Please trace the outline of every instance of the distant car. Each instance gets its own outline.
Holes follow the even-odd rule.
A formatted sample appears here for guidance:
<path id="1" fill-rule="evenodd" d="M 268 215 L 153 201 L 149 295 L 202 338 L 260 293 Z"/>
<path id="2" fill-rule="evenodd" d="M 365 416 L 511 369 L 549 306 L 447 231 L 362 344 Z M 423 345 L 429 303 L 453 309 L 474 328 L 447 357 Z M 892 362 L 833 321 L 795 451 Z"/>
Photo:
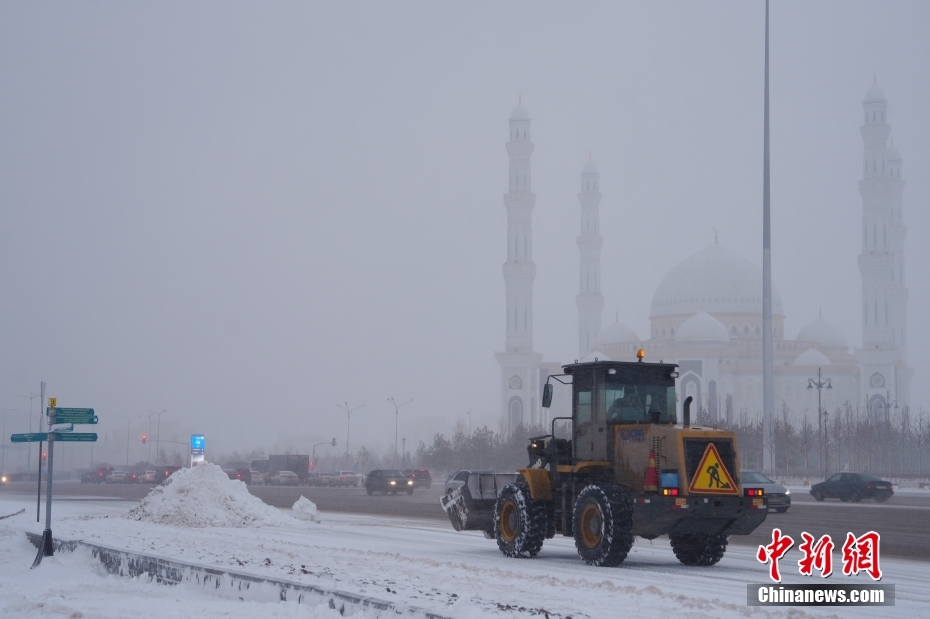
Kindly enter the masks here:
<path id="1" fill-rule="evenodd" d="M 106 475 L 106 483 L 112 484 L 119 483 L 127 483 L 127 478 L 129 475 L 129 473 L 122 471 L 115 471 L 115 470 Z"/>
<path id="2" fill-rule="evenodd" d="M 327 486 L 331 484 L 331 481 L 335 473 L 329 472 L 321 472 L 318 476 L 318 485 L 323 486 Z"/>
<path id="3" fill-rule="evenodd" d="M 144 471 L 129 471 L 126 478 L 125 483 L 143 483 Z"/>
<path id="4" fill-rule="evenodd" d="M 227 475 L 229 479 L 236 479 L 236 475 L 234 470 L 232 469 L 225 469 L 224 467 L 223 472 Z"/>
<path id="5" fill-rule="evenodd" d="M 251 470 L 246 467 L 235 468 L 234 475 L 235 473 L 235 478 L 241 481 L 247 485 L 252 485 L 252 477 Z"/>
<path id="6" fill-rule="evenodd" d="M 151 483 L 155 483 L 155 479 L 157 474 L 157 470 L 146 470 L 143 474 L 141 479 L 141 483 L 149 484 Z"/>
<path id="7" fill-rule="evenodd" d="M 754 487 L 761 487 L 767 500 L 769 509 L 773 509 L 779 513 L 784 513 L 791 507 L 791 501 L 790 490 L 784 486 L 775 482 L 761 473 L 755 471 L 745 470 L 740 472 L 741 481 L 743 485 L 750 485 Z"/>
<path id="8" fill-rule="evenodd" d="M 826 498 L 838 498 L 842 501 L 858 502 L 863 499 L 873 499 L 877 502 L 886 502 L 894 493 L 892 483 L 874 475 L 863 473 L 837 473 L 825 481 L 815 484 L 811 487 L 810 494 L 818 501 L 822 501 Z"/>
<path id="9" fill-rule="evenodd" d="M 365 487 L 368 494 L 370 495 L 379 490 L 383 495 L 388 493 L 395 495 L 399 491 L 406 491 L 408 494 L 413 495 L 415 484 L 414 480 L 408 477 L 400 470 L 388 469 L 380 469 L 369 472 L 365 480 Z"/>
<path id="10" fill-rule="evenodd" d="M 321 472 L 309 472 L 306 481 L 307 486 L 318 486 L 322 485 L 320 482 Z"/>
<path id="11" fill-rule="evenodd" d="M 98 470 L 86 473 L 81 478 L 81 483 L 105 483 L 108 475 L 113 471 L 113 467 L 106 466 L 98 469 Z"/>
<path id="12" fill-rule="evenodd" d="M 158 469 L 157 470 L 155 478 L 155 483 L 159 484 L 163 482 L 173 473 L 182 468 L 178 466 L 165 466 Z"/>
<path id="13" fill-rule="evenodd" d="M 333 475 L 330 480 L 330 485 L 337 486 L 348 486 L 355 487 L 359 485 L 360 477 L 352 471 L 340 471 Z"/>
<path id="14" fill-rule="evenodd" d="M 403 472 L 414 480 L 414 486 L 418 488 L 423 487 L 428 489 L 431 488 L 432 479 L 430 473 L 427 469 L 422 468 L 418 469 L 405 469 Z"/>
<path id="15" fill-rule="evenodd" d="M 281 471 L 270 477 L 270 484 L 282 486 L 289 485 L 295 486 L 300 484 L 300 480 L 297 474 L 291 471 Z"/>
<path id="16" fill-rule="evenodd" d="M 265 473 L 254 469 L 249 469 L 251 482 L 252 483 L 260 485 L 265 484 Z"/>
<path id="17" fill-rule="evenodd" d="M 466 484 L 470 474 L 483 473 L 494 473 L 494 471 L 488 470 L 462 470 L 449 477 L 445 483 L 444 488 L 445 493 L 448 494 L 452 492 L 456 489 Z"/>

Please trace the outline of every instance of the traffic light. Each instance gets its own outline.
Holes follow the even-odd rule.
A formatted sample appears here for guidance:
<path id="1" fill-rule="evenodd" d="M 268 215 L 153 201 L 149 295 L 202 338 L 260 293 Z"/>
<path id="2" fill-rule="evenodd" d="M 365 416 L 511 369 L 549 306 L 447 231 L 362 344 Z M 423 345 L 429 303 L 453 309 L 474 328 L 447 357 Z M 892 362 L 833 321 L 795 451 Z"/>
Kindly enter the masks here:
<path id="1" fill-rule="evenodd" d="M 311 470 L 313 470 L 315 466 L 315 462 L 312 460 L 311 459 L 309 466 Z"/>
<path id="2" fill-rule="evenodd" d="M 337 443 L 336 438 L 333 438 L 332 441 L 332 446 L 336 446 Z"/>
<path id="3" fill-rule="evenodd" d="M 141 438 L 142 445 L 143 444 L 145 444 L 147 440 L 147 435 L 145 434 L 143 434 Z"/>

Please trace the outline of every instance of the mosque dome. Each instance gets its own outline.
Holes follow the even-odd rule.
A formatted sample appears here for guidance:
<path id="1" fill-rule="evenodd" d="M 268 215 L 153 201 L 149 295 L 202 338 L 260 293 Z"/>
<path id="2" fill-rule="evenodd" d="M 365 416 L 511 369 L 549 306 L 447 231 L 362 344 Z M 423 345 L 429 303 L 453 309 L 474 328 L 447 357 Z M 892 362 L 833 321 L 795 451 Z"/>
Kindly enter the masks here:
<path id="1" fill-rule="evenodd" d="M 581 360 L 582 363 L 586 363 L 593 362 L 596 360 L 601 361 L 610 361 L 612 360 L 603 353 L 598 351 L 591 352 Z"/>
<path id="2" fill-rule="evenodd" d="M 866 94 L 863 103 L 885 102 L 887 101 L 881 88 L 877 84 L 873 84 L 869 89 Z"/>
<path id="3" fill-rule="evenodd" d="M 793 365 L 804 366 L 823 366 L 830 365 L 830 360 L 822 353 L 815 348 L 811 348 L 801 354 L 794 360 Z"/>
<path id="4" fill-rule="evenodd" d="M 589 159 L 585 164 L 582 171 L 582 175 L 595 175 L 599 174 L 598 169 L 594 162 Z"/>
<path id="5" fill-rule="evenodd" d="M 633 330 L 618 321 L 616 321 L 601 330 L 596 339 L 598 345 L 601 346 L 633 342 L 640 342 L 639 338 Z"/>
<path id="6" fill-rule="evenodd" d="M 820 317 L 803 328 L 799 333 L 796 339 L 797 341 L 814 343 L 830 347 L 837 347 L 848 348 L 848 343 L 841 331 L 821 317 Z"/>
<path id="7" fill-rule="evenodd" d="M 689 341 L 722 341 L 726 342 L 730 339 L 725 326 L 715 318 L 703 311 L 699 311 L 680 325 L 675 335 L 676 342 Z"/>
<path id="8" fill-rule="evenodd" d="M 526 109 L 522 104 L 523 103 L 518 103 L 518 105 L 514 107 L 509 120 L 512 121 L 530 121 L 530 118 Z"/>
<path id="9" fill-rule="evenodd" d="M 762 313 L 762 273 L 760 268 L 739 254 L 715 242 L 678 264 L 664 277 L 652 299 L 650 318 L 686 314 L 695 314 L 702 311 L 715 314 L 752 314 L 757 315 Z M 780 295 L 773 285 L 772 294 L 772 316 L 785 316 Z"/>

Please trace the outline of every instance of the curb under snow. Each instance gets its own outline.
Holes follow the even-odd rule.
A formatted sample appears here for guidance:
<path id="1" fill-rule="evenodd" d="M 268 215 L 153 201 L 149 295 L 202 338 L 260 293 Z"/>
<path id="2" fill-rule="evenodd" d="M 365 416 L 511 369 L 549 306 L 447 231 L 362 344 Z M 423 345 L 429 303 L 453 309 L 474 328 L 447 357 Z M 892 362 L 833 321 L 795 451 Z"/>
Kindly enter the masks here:
<path id="1" fill-rule="evenodd" d="M 368 617 L 387 615 L 403 615 L 418 619 L 448 619 L 442 615 L 420 608 L 336 590 L 330 590 L 286 580 L 265 578 L 243 573 L 200 566 L 161 557 L 122 550 L 76 540 L 53 539 L 55 552 L 70 552 L 82 547 L 89 549 L 110 574 L 127 577 L 138 577 L 147 575 L 160 584 L 173 585 L 183 584 L 200 586 L 209 594 L 242 601 L 271 602 L 287 601 L 314 605 L 325 604 L 345 615 L 353 615 L 359 611 Z M 41 545 L 42 535 L 26 532 L 28 539 L 37 549 Z"/>

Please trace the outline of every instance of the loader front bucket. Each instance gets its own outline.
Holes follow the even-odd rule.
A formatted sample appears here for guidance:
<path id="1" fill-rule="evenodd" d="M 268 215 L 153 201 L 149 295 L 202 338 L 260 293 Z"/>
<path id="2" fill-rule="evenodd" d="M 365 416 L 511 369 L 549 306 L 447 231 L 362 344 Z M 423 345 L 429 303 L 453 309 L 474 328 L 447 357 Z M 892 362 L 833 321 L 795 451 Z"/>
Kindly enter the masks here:
<path id="1" fill-rule="evenodd" d="M 517 473 L 487 473 L 470 473 L 465 484 L 441 497 L 440 502 L 442 507 L 446 512 L 455 531 L 476 530 L 483 531 L 487 534 L 493 532 L 494 522 L 494 509 L 499 492 L 506 485 L 516 480 Z"/>

